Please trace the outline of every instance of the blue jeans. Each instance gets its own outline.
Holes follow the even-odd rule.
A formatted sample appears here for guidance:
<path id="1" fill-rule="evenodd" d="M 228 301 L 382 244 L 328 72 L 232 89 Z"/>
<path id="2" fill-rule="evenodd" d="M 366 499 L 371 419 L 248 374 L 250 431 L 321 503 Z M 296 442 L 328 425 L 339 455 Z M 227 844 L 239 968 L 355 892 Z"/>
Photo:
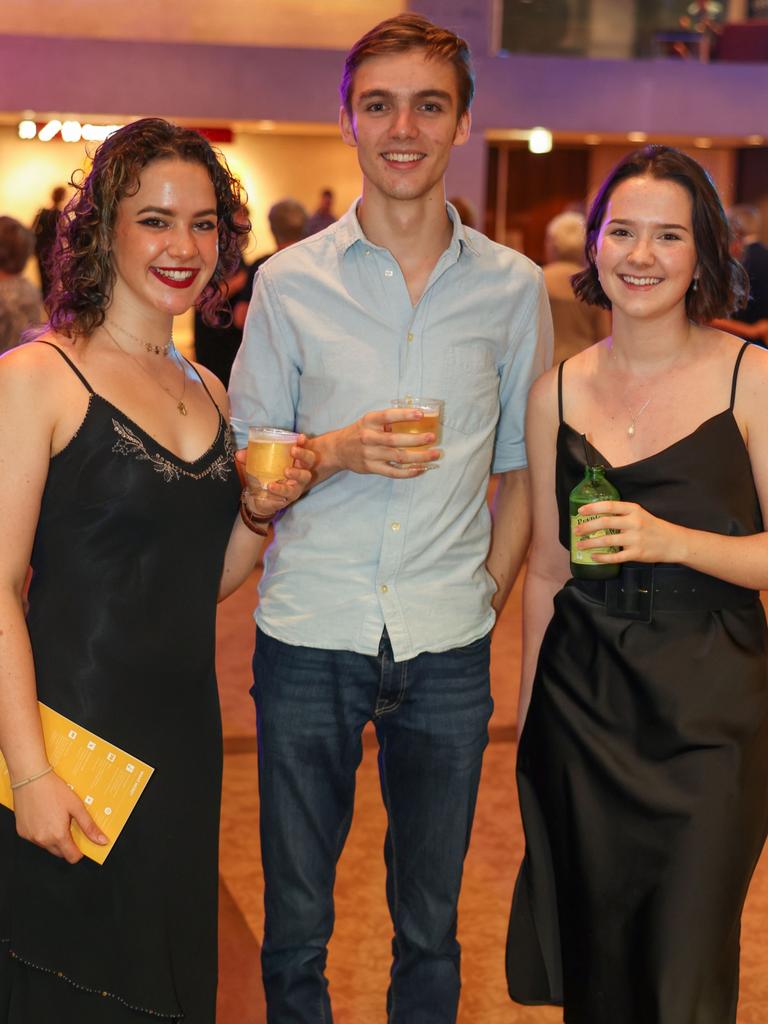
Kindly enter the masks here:
<path id="1" fill-rule="evenodd" d="M 385 632 L 377 656 L 288 645 L 257 631 L 253 693 L 257 711 L 262 854 L 265 880 L 265 933 L 261 961 L 270 1024 L 332 1024 L 325 970 L 327 947 L 334 925 L 333 889 L 336 868 L 352 819 L 356 771 L 362 756 L 362 729 L 372 719 L 379 742 L 379 775 L 388 824 L 385 846 L 388 904 L 394 928 L 393 959 L 387 1002 L 388 1024 L 454 1024 L 460 989 L 460 948 L 456 939 L 457 905 L 492 706 L 489 681 L 489 636 L 462 648 L 396 663 Z"/>

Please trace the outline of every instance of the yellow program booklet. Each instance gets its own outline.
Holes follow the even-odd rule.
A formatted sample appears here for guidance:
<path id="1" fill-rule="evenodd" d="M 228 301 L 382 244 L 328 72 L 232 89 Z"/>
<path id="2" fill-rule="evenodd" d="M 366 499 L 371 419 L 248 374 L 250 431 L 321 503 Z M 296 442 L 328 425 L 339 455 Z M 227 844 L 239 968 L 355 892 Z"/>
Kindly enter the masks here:
<path id="1" fill-rule="evenodd" d="M 98 863 L 103 864 L 153 773 L 153 768 L 41 703 L 39 704 L 48 761 L 56 772 L 83 801 L 90 815 L 110 841 L 105 847 L 94 843 L 87 838 L 76 823 L 72 823 L 73 840 L 82 853 Z M 0 803 L 13 810 L 13 793 L 6 762 L 0 753 Z"/>

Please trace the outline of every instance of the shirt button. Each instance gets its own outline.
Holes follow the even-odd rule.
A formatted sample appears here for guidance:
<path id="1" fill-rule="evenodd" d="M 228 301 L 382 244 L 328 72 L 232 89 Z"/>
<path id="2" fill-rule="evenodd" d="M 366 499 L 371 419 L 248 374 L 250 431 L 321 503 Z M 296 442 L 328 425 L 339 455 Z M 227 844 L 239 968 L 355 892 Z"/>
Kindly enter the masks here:
<path id="1" fill-rule="evenodd" d="M 388 268 L 384 270 L 384 276 L 390 278 L 394 275 L 394 271 L 390 268 Z"/>
<path id="2" fill-rule="evenodd" d="M 384 593 L 388 593 L 388 587 L 386 584 L 382 584 L 380 587 L 381 592 Z"/>
<path id="3" fill-rule="evenodd" d="M 407 340 L 409 343 L 413 341 L 414 337 L 414 336 L 412 332 L 408 332 L 407 336 Z"/>
<path id="4" fill-rule="evenodd" d="M 400 525 L 402 525 L 398 522 L 393 522 L 392 521 L 391 526 L 392 531 L 396 532 L 400 530 Z"/>
<path id="5" fill-rule="evenodd" d="M 371 251 L 370 249 L 366 249 L 364 252 L 365 257 L 366 256 L 370 256 L 371 255 Z"/>

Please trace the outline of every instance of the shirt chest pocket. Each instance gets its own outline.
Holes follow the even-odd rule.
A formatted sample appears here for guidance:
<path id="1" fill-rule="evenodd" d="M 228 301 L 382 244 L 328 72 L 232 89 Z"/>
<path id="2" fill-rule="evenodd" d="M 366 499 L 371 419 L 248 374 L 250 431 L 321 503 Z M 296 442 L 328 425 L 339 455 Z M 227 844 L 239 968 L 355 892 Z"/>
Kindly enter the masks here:
<path id="1" fill-rule="evenodd" d="M 434 379 L 434 397 L 441 397 L 445 400 L 444 417 L 445 426 L 465 434 L 472 434 L 495 425 L 499 409 L 499 378 L 491 347 L 482 342 L 472 340 L 455 346 L 441 353 L 437 358 L 432 372 L 425 374 L 425 379 Z"/>

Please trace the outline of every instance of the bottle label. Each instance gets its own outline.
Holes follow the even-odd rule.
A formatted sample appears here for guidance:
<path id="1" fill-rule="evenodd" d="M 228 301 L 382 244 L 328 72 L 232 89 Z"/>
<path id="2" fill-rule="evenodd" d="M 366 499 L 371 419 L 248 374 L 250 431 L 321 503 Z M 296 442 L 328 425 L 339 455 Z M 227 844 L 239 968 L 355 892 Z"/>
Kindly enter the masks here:
<path id="1" fill-rule="evenodd" d="M 570 516 L 570 523 L 571 543 L 570 558 L 573 563 L 584 564 L 605 564 L 594 562 L 593 555 L 613 553 L 620 550 L 613 546 L 604 546 L 588 549 L 580 549 L 576 548 L 576 542 L 590 538 L 595 538 L 610 535 L 617 531 L 604 529 L 598 530 L 588 534 L 576 536 L 575 531 L 576 527 L 586 522 L 599 518 L 598 514 L 583 516 Z"/>

